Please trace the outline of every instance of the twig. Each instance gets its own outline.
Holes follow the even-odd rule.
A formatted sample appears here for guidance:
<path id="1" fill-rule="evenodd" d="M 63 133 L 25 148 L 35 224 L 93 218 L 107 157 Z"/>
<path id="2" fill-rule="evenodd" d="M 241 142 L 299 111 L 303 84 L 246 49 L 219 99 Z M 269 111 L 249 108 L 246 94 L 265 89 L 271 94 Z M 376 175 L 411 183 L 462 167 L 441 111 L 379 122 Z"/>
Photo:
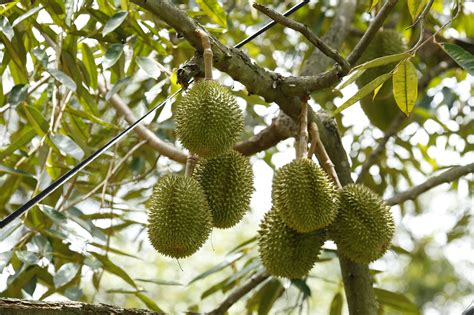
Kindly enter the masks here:
<path id="1" fill-rule="evenodd" d="M 299 128 L 298 136 L 298 140 L 295 145 L 296 153 L 296 158 L 299 159 L 305 157 L 306 157 L 308 149 L 307 150 L 308 142 L 308 120 L 307 116 L 308 110 L 308 105 L 306 101 L 303 101 L 301 105 L 301 112 L 298 120 Z"/>
<path id="2" fill-rule="evenodd" d="M 355 65 L 355 64 L 362 55 L 365 50 L 370 43 L 373 39 L 375 35 L 381 27 L 389 14 L 398 1 L 399 0 L 388 0 L 383 6 L 372 22 L 369 26 L 367 30 L 347 58 L 347 60 L 351 65 Z"/>
<path id="3" fill-rule="evenodd" d="M 320 162 L 322 167 L 325 171 L 332 179 L 336 185 L 337 188 L 341 188 L 342 186 L 336 172 L 335 167 L 328 154 L 321 140 L 319 135 L 319 131 L 318 127 L 316 123 L 312 122 L 309 129 L 310 129 L 311 137 L 312 138 L 310 151 L 308 153 L 308 158 L 311 158 L 314 153 Z"/>
<path id="4" fill-rule="evenodd" d="M 198 158 L 196 155 L 192 154 L 188 156 L 186 164 L 185 172 L 185 176 L 187 177 L 191 177 L 192 175 L 197 162 Z"/>
<path id="5" fill-rule="evenodd" d="M 341 66 L 342 74 L 344 75 L 348 73 L 350 69 L 350 64 L 334 49 L 329 46 L 324 42 L 317 36 L 305 25 L 301 23 L 295 21 L 284 16 L 274 10 L 267 7 L 258 3 L 254 3 L 253 6 L 255 8 L 275 21 L 280 24 L 299 32 L 304 36 L 315 46 L 322 52 L 327 56 L 334 60 Z"/>
<path id="6" fill-rule="evenodd" d="M 451 182 L 463 176 L 474 172 L 474 163 L 462 166 L 455 166 L 439 175 L 431 178 L 421 184 L 411 188 L 403 192 L 397 194 L 390 198 L 386 200 L 386 203 L 391 206 L 402 203 L 408 200 L 412 200 L 416 199 L 419 195 L 441 184 Z"/>
<path id="7" fill-rule="evenodd" d="M 204 70 L 205 68 L 205 79 L 208 80 L 212 80 L 212 73 L 213 53 L 211 47 L 209 36 L 208 37 L 207 33 L 200 29 L 196 29 L 196 33 L 198 34 L 201 39 L 201 41 L 203 48 Z"/>
<path id="8" fill-rule="evenodd" d="M 269 273 L 264 272 L 260 272 L 251 278 L 246 284 L 232 292 L 219 306 L 219 307 L 206 314 L 209 315 L 221 315 L 225 314 L 227 310 L 241 298 L 261 283 L 270 277 Z"/>
<path id="9" fill-rule="evenodd" d="M 149 145 L 155 149 L 162 155 L 182 164 L 186 163 L 187 155 L 182 152 L 171 145 L 165 142 L 159 138 L 151 131 L 146 127 L 142 125 L 137 125 L 135 131 L 142 139 L 147 140 Z M 109 99 L 109 103 L 116 109 L 118 113 L 124 117 L 127 122 L 131 124 L 135 122 L 137 119 L 131 110 L 119 96 L 116 94 Z M 107 92 L 103 85 L 99 85 L 99 90 L 102 95 L 105 95 Z"/>
<path id="10" fill-rule="evenodd" d="M 362 183 L 369 170 L 371 166 L 375 164 L 377 160 L 380 155 L 385 149 L 385 147 L 391 137 L 395 136 L 398 132 L 400 127 L 405 120 L 405 115 L 401 112 L 399 112 L 385 133 L 384 136 L 375 149 L 364 163 L 357 179 L 356 183 Z M 432 69 L 420 80 L 418 88 L 420 90 L 424 90 L 428 85 L 431 82 L 432 78 L 439 75 L 448 69 L 452 66 L 454 66 L 454 62 L 442 62 Z"/>

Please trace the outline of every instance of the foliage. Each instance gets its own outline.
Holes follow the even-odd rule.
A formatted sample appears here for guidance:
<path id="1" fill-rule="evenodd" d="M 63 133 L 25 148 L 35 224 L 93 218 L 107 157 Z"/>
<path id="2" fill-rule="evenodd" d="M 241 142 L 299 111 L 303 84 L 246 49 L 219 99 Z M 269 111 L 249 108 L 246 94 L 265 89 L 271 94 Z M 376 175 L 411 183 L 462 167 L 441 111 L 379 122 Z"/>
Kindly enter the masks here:
<path id="1" fill-rule="evenodd" d="M 194 48 L 172 28 L 127 0 L 39 1 L 17 0 L 0 6 L 0 184 L 0 218 L 6 216 L 113 137 L 127 125 L 108 101 L 118 93 L 137 117 L 179 89 L 175 70 L 194 54 Z M 167 258 L 154 254 L 146 238 L 145 210 L 154 185 L 160 176 L 184 171 L 182 165 L 163 157 L 134 133 L 130 134 L 21 218 L 0 232 L 0 296 L 45 299 L 59 294 L 73 300 L 106 302 L 166 311 L 208 311 L 233 289 L 240 286 L 263 268 L 258 258 L 255 234 L 264 209 L 254 208 L 244 223 L 224 233 L 214 232 L 213 247 L 197 258 L 181 261 L 184 271 Z M 398 103 L 410 117 L 397 137 L 391 140 L 364 180 L 364 184 L 381 195 L 388 196 L 421 182 L 436 171 L 471 160 L 474 149 L 472 110 L 473 104 L 472 71 L 474 45 L 465 39 L 472 38 L 472 5 L 460 4 L 458 17 L 438 34 L 439 45 L 428 42 L 415 52 L 385 57 L 361 65 L 353 71 L 355 77 L 368 68 L 394 63 L 398 64 L 393 71 L 356 91 L 353 78 L 336 89 L 314 92 L 311 105 L 335 113 L 355 176 L 383 134 L 369 124 L 357 106 L 348 107 L 392 78 Z M 473 183 L 459 180 L 440 190 L 447 198 L 439 205 L 422 198 L 391 208 L 397 218 L 397 230 L 392 253 L 372 267 L 377 279 L 377 297 L 386 312 L 417 312 L 422 309 L 459 307 L 465 302 L 473 278 L 465 278 L 467 267 L 459 271 L 453 264 L 464 264 L 464 259 L 449 257 L 451 243 L 464 245 L 472 234 L 467 227 L 471 219 L 468 211 L 467 191 L 473 192 Z M 310 309 L 321 313 L 340 314 L 343 310 L 342 287 L 334 248 L 327 244 L 317 263 L 317 268 L 304 280 L 271 279 L 252 291 L 240 306 L 248 311 L 261 313 Z M 234 45 L 267 20 L 251 8 L 248 1 L 195 1 L 178 1 L 187 12 L 227 45 Z M 298 73 L 315 48 L 294 31 L 276 26 L 245 46 L 243 50 L 261 66 L 286 75 Z M 245 112 L 245 140 L 270 123 L 278 108 L 255 95 L 249 95 L 243 86 L 221 73 L 217 79 L 231 88 Z M 402 33 L 411 48 L 418 42 L 417 27 L 410 27 L 427 1 L 399 1 L 385 25 Z M 338 7 L 334 2 L 324 0 L 313 3 L 295 13 L 292 18 L 305 24 L 320 37 L 326 33 Z M 289 140 L 251 158 L 258 180 L 290 160 Z M 359 1 L 349 37 L 339 51 L 345 57 L 351 52 L 367 25 L 369 6 L 375 14 L 382 5 L 381 1 Z M 169 103 L 157 110 L 147 126 L 161 139 L 180 147 L 175 137 L 174 106 Z M 451 2 L 435 0 L 425 23 L 425 30 L 432 33 L 452 17 Z M 418 223 L 425 227 L 439 210 L 449 226 L 424 233 L 437 232 L 436 240 L 420 233 Z M 282 13 L 286 2 L 260 1 Z M 448 61 L 448 69 L 433 73 L 435 66 Z M 427 80 L 417 96 L 410 87 L 415 85 Z M 446 246 L 446 251 L 429 251 L 434 246 Z M 99 93 L 100 84 L 108 88 L 108 93 Z M 265 189 L 257 188 L 257 194 L 265 195 Z"/>

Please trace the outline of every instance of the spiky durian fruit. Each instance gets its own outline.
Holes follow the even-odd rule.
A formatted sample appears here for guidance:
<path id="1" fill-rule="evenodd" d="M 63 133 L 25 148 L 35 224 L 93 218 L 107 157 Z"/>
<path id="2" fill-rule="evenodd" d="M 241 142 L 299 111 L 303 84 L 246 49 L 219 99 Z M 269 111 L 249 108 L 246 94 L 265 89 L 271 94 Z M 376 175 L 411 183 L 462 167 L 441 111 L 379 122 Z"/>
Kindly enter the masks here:
<path id="1" fill-rule="evenodd" d="M 244 124 L 243 119 L 243 114 L 238 106 L 234 97 L 228 89 L 215 81 L 209 80 L 200 80 L 183 96 L 177 107 L 176 114 L 176 132 L 179 139 L 188 150 L 202 157 L 208 158 L 217 156 L 229 150 L 236 143 L 242 132 Z"/>
<path id="2" fill-rule="evenodd" d="M 372 93 L 361 99 L 361 104 L 362 108 L 369 119 L 375 126 L 383 130 L 387 130 L 394 118 L 400 111 L 393 96 L 392 89 L 392 80 L 387 80 L 374 98 Z M 387 29 L 378 32 L 361 57 L 360 64 L 384 56 L 401 53 L 408 50 L 401 34 L 394 30 Z M 361 88 L 379 76 L 389 72 L 395 67 L 396 63 L 392 63 L 378 67 L 367 69 L 363 75 L 356 81 L 359 87 Z"/>
<path id="3" fill-rule="evenodd" d="M 360 184 L 350 184 L 342 188 L 340 192 L 340 207 L 335 221 L 329 228 L 330 237 L 335 241 L 341 254 L 358 263 L 367 264 L 383 256 L 383 255 L 389 247 L 394 233 L 394 221 L 388 206 L 384 202 L 382 198 L 365 186 Z"/>
<path id="4" fill-rule="evenodd" d="M 214 158 L 208 159 L 200 160 L 195 170 L 194 175 L 203 188 L 212 214 L 214 226 L 220 228 L 228 228 L 233 226 L 240 221 L 249 208 L 250 200 L 253 190 L 253 175 L 250 163 L 248 158 L 235 151 L 232 150 L 227 153 Z"/>
<path id="5" fill-rule="evenodd" d="M 162 178 L 160 180 L 154 188 L 150 206 L 148 212 L 148 235 L 152 245 L 159 252 L 167 256 L 178 258 L 190 256 L 202 246 L 209 236 L 212 226 L 212 218 L 204 192 L 200 185 L 194 178 L 170 175 Z"/>
<path id="6" fill-rule="evenodd" d="M 300 233 L 289 227 L 283 222 L 273 207 L 273 209 L 265 214 L 264 218 L 260 224 L 258 235 L 258 243 L 260 258 L 267 271 L 274 276 L 290 278 L 290 279 L 301 278 L 307 275 L 312 268 L 317 259 L 321 247 L 325 240 L 325 230 L 308 233 Z"/>
<path id="7" fill-rule="evenodd" d="M 284 222 L 290 227 L 302 233 L 314 231 L 324 227 L 332 223 L 336 216 L 337 212 L 337 195 L 335 187 L 325 172 L 310 159 L 305 158 L 294 160 L 277 171 L 273 180 L 272 193 L 272 197 L 276 210 Z"/>

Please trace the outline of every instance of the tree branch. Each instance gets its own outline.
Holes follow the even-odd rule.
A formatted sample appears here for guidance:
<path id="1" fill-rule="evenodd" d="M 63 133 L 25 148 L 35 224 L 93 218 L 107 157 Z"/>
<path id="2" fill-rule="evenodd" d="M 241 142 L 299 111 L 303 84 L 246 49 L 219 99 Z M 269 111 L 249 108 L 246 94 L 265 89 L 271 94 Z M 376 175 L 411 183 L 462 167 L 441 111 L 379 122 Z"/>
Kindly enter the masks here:
<path id="1" fill-rule="evenodd" d="M 142 309 L 127 309 L 105 304 L 90 304 L 79 302 L 66 301 L 54 302 L 50 302 L 26 300 L 7 298 L 0 298 L 0 313 L 4 315 L 29 314 L 33 315 L 54 314 L 95 314 L 106 315 L 113 314 L 140 315 L 163 314 Z"/>
<path id="2" fill-rule="evenodd" d="M 323 53 L 338 63 L 341 67 L 342 71 L 342 76 L 348 73 L 350 69 L 350 65 L 336 50 L 332 48 L 323 41 L 318 37 L 305 25 L 288 18 L 269 8 L 263 5 L 256 3 L 252 6 L 275 21 L 280 24 L 299 32 L 304 36 L 316 47 Z"/>
<path id="3" fill-rule="evenodd" d="M 265 272 L 260 272 L 252 277 L 246 284 L 232 292 L 219 306 L 219 307 L 206 314 L 211 315 L 222 315 L 226 313 L 228 309 L 240 299 L 254 288 L 271 276 Z"/>
<path id="4" fill-rule="evenodd" d="M 462 166 L 455 166 L 439 175 L 429 179 L 425 182 L 421 184 L 411 188 L 403 192 L 397 194 L 390 198 L 386 200 L 386 203 L 391 206 L 402 203 L 408 200 L 412 200 L 416 199 L 419 195 L 435 187 L 444 183 L 448 183 L 453 181 L 463 176 L 474 172 L 474 163 Z"/>
<path id="5" fill-rule="evenodd" d="M 146 127 L 142 125 L 137 125 L 135 131 L 142 139 L 147 140 L 150 146 L 151 146 L 164 156 L 183 164 L 186 163 L 187 155 L 182 152 L 171 145 L 165 142 L 159 138 L 151 131 Z M 116 94 L 109 99 L 109 103 L 115 108 L 118 113 L 124 117 L 126 121 L 130 124 L 134 123 L 137 119 L 133 113 L 124 101 Z M 101 94 L 105 95 L 106 91 L 105 87 L 99 84 L 99 90 Z"/>

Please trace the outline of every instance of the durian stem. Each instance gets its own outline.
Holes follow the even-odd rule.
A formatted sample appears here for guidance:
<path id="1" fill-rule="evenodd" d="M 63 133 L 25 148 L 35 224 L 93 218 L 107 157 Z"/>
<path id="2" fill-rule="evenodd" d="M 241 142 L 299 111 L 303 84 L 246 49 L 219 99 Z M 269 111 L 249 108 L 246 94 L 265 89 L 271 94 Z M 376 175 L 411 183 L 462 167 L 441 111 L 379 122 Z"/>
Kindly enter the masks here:
<path id="1" fill-rule="evenodd" d="M 203 49 L 204 69 L 205 75 L 205 79 L 207 80 L 211 80 L 213 79 L 212 75 L 213 59 L 213 53 L 212 51 L 209 37 L 207 33 L 200 29 L 196 29 L 196 31 L 200 37 Z"/>
<path id="2" fill-rule="evenodd" d="M 338 188 L 343 188 L 339 180 L 338 176 L 336 172 L 334 163 L 332 162 L 320 138 L 319 133 L 318 125 L 314 122 L 312 122 L 309 127 L 311 135 L 311 145 L 310 149 L 308 153 L 308 158 L 311 158 L 314 153 L 320 162 L 322 167 L 325 171 L 332 179 L 335 183 Z"/>
<path id="3" fill-rule="evenodd" d="M 191 177 L 192 175 L 197 162 L 198 158 L 196 155 L 192 154 L 190 154 L 187 159 L 185 171 L 185 176 L 187 177 Z"/>
<path id="4" fill-rule="evenodd" d="M 299 124 L 299 132 L 298 139 L 295 144 L 296 154 L 296 158 L 299 159 L 306 157 L 307 153 L 308 136 L 308 132 L 307 128 L 308 124 L 308 105 L 306 101 L 303 101 L 301 105 L 301 112 L 298 120 Z"/>

